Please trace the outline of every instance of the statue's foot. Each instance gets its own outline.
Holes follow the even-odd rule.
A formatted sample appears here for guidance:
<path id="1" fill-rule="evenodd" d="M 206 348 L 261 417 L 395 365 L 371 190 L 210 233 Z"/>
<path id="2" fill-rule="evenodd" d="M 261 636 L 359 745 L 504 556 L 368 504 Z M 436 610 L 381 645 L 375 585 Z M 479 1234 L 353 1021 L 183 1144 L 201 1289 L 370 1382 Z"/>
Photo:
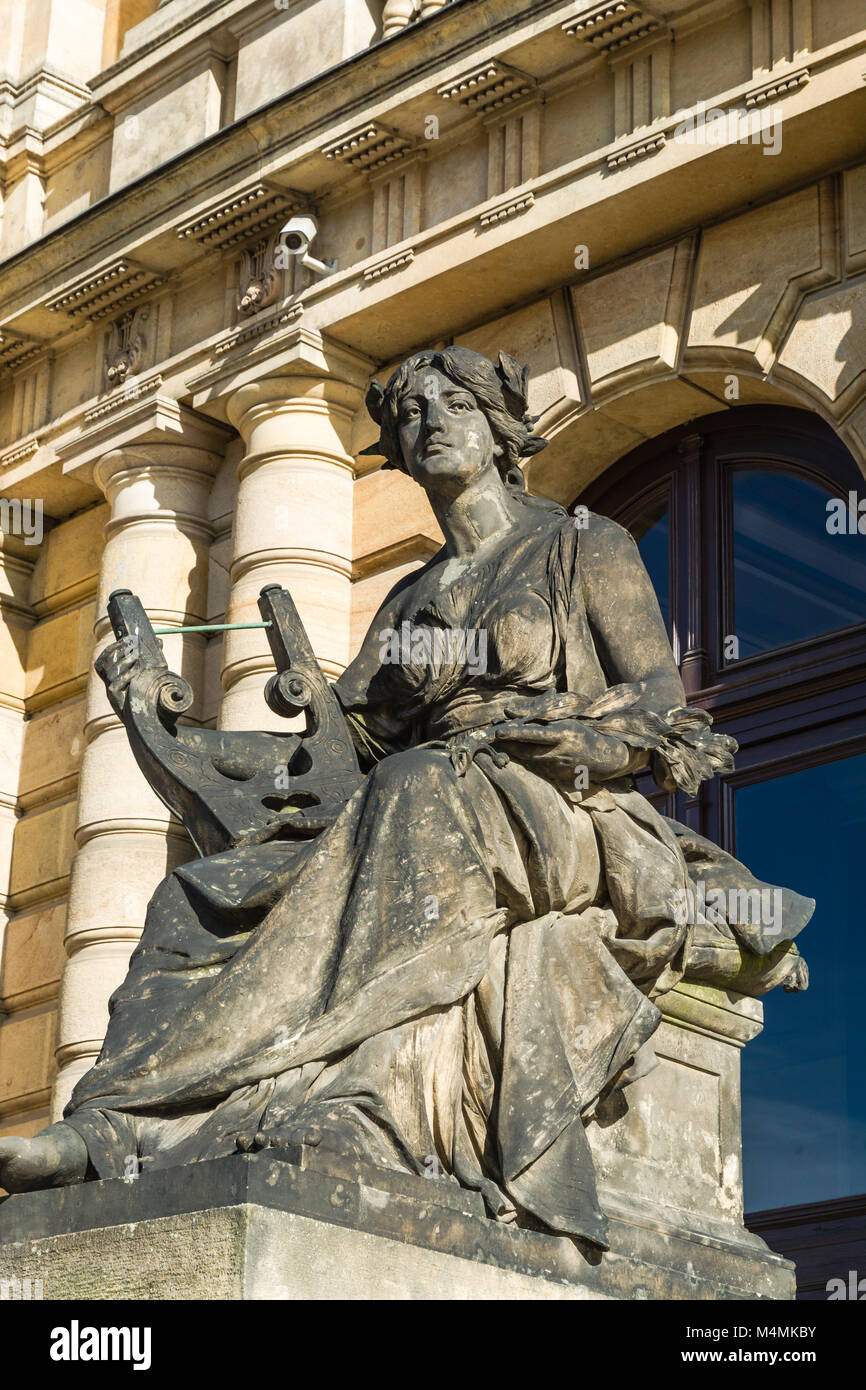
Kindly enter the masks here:
<path id="1" fill-rule="evenodd" d="M 258 1132 L 251 1146 L 254 1150 L 269 1149 L 276 1150 L 303 1146 L 344 1157 L 369 1160 L 369 1155 L 357 1127 L 351 1121 L 328 1113 L 319 1120 L 282 1126 L 274 1130 Z"/>
<path id="2" fill-rule="evenodd" d="M 372 1128 L 368 1128 L 352 1110 L 341 1107 L 323 1111 L 317 1107 L 315 1114 L 306 1114 L 288 1123 L 260 1130 L 252 1140 L 241 1143 L 240 1147 L 255 1151 L 267 1149 L 273 1152 L 292 1150 L 299 1146 L 318 1153 L 359 1160 L 380 1168 L 399 1168 L 405 1171 L 405 1165 L 396 1159 L 394 1147 L 377 1138 Z"/>
<path id="3" fill-rule="evenodd" d="M 781 981 L 784 992 L 799 992 L 807 989 L 809 984 L 809 970 L 806 962 L 800 955 L 791 957 L 790 969 Z"/>
<path id="4" fill-rule="evenodd" d="M 0 1186 L 10 1193 L 20 1193 L 83 1182 L 87 1171 L 88 1155 L 84 1141 L 74 1128 L 61 1122 L 47 1128 L 33 1138 L 11 1137 L 0 1139 Z"/>

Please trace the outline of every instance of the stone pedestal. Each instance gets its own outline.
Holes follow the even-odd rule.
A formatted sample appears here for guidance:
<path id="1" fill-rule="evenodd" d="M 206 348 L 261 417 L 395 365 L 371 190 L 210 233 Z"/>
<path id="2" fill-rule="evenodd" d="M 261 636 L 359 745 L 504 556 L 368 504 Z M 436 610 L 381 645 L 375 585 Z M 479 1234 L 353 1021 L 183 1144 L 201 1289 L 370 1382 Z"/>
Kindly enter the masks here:
<path id="1" fill-rule="evenodd" d="M 599 1111 L 588 1130 L 599 1170 L 601 1201 L 610 1219 L 611 1250 L 603 1255 L 570 1239 L 499 1224 L 486 1217 L 482 1199 L 445 1179 L 396 1174 L 304 1149 L 276 1158 L 266 1154 L 236 1156 L 115 1180 L 8 1198 L 0 1207 L 0 1281 L 41 1281 L 45 1299 L 653 1299 L 792 1299 L 794 1268 L 742 1226 L 739 1119 L 739 1048 L 762 1026 L 759 1002 L 705 986 L 682 984 L 664 1001 L 665 1019 L 654 1040 L 659 1065 Z"/>
<path id="2" fill-rule="evenodd" d="M 763 1006 L 759 1000 L 715 987 L 684 981 L 659 1002 L 664 1020 L 651 1041 L 658 1065 L 600 1106 L 587 1131 L 595 1159 L 603 1205 L 608 1213 L 654 1212 L 656 1221 L 726 1239 L 743 1232 L 740 1071 L 741 1049 L 763 1029 Z"/>
<path id="3" fill-rule="evenodd" d="M 447 1181 L 392 1174 L 347 1163 L 344 1176 L 303 1166 L 262 1155 L 243 1155 L 122 1179 L 8 1198 L 0 1209 L 0 1281 L 7 1295 L 40 1279 L 44 1299 L 318 1300 L 443 1299 L 451 1300 L 774 1299 L 791 1297 L 792 1267 L 748 1233 L 727 1240 L 678 1229 L 648 1214 L 612 1217 L 612 1250 L 602 1257 L 587 1257 L 572 1240 L 499 1225 L 485 1216 L 481 1205 Z"/>

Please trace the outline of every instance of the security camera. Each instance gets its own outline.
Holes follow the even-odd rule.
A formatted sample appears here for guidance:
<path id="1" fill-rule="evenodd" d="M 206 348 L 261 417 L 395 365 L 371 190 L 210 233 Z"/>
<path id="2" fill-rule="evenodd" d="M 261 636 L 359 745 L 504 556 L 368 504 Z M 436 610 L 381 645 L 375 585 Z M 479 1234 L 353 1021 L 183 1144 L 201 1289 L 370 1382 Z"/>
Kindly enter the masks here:
<path id="1" fill-rule="evenodd" d="M 336 261 L 323 262 L 309 255 L 309 249 L 318 232 L 318 224 L 316 218 L 311 215 L 294 216 L 282 227 L 278 235 L 278 244 L 283 247 L 288 255 L 299 258 L 302 265 L 320 275 L 330 275 L 337 267 Z"/>

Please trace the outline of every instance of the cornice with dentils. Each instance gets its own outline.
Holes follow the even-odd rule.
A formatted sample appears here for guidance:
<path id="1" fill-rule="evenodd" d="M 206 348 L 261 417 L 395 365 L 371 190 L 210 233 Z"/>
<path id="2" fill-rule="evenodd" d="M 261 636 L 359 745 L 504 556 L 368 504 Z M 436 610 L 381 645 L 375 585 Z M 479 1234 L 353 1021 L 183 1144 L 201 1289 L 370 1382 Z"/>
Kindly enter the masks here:
<path id="1" fill-rule="evenodd" d="M 427 74 L 431 91 L 448 70 L 489 52 L 492 46 L 514 34 L 515 42 L 544 28 L 555 28 L 571 11 L 572 5 L 561 0 L 524 0 L 517 11 L 509 0 L 453 0 L 443 11 L 353 56 L 270 101 L 102 199 L 0 263 L 0 291 L 4 299 L 33 283 L 32 262 L 42 257 L 41 274 L 59 282 L 85 259 L 90 264 L 94 252 L 122 251 L 147 218 L 194 212 L 196 204 L 223 188 L 232 187 L 259 173 L 264 145 L 271 165 L 285 149 L 287 170 L 302 144 L 313 146 L 370 109 L 372 102 L 394 108 L 409 88 L 417 88 Z M 114 230 L 115 213 L 126 203 L 134 206 L 134 216 L 125 223 L 125 233 Z"/>

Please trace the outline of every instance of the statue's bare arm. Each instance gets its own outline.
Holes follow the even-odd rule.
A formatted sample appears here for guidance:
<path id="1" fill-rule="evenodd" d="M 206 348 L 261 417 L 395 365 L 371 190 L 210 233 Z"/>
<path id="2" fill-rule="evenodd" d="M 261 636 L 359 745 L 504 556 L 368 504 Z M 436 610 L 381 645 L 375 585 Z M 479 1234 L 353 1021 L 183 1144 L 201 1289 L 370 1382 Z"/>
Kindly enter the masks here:
<path id="1" fill-rule="evenodd" d="M 646 690 L 639 704 L 660 713 L 686 705 L 686 697 L 657 598 L 634 539 L 620 525 L 604 517 L 591 515 L 589 527 L 580 534 L 580 568 L 587 614 L 600 659 L 611 684 L 643 682 Z"/>

